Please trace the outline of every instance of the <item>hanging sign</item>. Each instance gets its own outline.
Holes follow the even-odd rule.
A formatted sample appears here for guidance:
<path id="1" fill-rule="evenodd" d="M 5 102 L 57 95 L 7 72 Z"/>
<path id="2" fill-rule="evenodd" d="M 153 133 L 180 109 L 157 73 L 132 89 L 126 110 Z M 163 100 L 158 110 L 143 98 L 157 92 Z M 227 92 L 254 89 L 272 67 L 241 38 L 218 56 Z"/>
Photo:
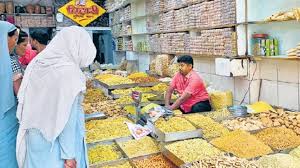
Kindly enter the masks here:
<path id="1" fill-rule="evenodd" d="M 80 25 L 84 27 L 102 15 L 107 11 L 95 3 L 91 0 L 71 0 L 70 2 L 66 4 L 58 10 L 60 12 Z"/>

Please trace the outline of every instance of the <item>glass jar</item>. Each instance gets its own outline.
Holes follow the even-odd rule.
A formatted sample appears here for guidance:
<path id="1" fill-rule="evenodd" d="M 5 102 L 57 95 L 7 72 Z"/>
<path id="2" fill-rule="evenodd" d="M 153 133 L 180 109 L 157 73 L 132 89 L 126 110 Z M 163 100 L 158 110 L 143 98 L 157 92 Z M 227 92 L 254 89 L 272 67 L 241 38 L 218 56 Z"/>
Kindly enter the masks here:
<path id="1" fill-rule="evenodd" d="M 265 51 L 266 53 L 266 41 L 268 37 L 268 34 L 253 34 L 252 36 L 252 40 L 251 44 L 252 48 L 252 55 L 257 56 L 264 56 L 266 55 Z"/>

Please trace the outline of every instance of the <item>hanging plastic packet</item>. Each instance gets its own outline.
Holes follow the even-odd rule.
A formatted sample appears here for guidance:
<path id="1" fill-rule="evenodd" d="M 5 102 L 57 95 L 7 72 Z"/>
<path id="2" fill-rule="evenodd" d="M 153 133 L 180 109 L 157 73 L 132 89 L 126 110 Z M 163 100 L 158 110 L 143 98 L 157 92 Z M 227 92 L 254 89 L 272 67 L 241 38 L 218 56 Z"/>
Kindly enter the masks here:
<path id="1" fill-rule="evenodd" d="M 145 126 L 145 127 L 142 126 L 138 124 L 134 124 L 126 122 L 126 123 L 131 134 L 136 140 L 138 140 L 148 135 L 152 132 L 152 130 Z"/>

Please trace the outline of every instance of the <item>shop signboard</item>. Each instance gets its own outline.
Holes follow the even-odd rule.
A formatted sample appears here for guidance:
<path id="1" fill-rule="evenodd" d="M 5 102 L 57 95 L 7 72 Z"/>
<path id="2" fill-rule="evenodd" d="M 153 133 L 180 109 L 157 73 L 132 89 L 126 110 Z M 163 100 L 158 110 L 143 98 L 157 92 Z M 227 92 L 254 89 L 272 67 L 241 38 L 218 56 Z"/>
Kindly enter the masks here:
<path id="1" fill-rule="evenodd" d="M 67 17 L 71 19 L 75 22 L 84 27 L 102 15 L 107 11 L 101 7 L 91 0 L 72 0 L 66 4 L 58 10 L 60 12 L 66 16 Z"/>

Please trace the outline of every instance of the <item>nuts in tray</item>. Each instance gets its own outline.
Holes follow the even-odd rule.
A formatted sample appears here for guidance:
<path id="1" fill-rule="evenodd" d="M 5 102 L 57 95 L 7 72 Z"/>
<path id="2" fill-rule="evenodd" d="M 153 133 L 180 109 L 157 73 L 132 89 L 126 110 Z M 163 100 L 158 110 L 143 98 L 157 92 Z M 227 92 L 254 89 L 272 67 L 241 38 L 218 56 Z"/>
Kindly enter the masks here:
<path id="1" fill-rule="evenodd" d="M 300 146 L 296 148 L 289 153 L 291 155 L 299 158 L 300 160 Z"/>
<path id="2" fill-rule="evenodd" d="M 87 137 L 87 143 L 93 143 L 95 142 L 109 140 L 118 138 L 131 136 L 130 132 L 125 122 L 130 122 L 127 118 L 123 117 L 119 117 L 115 118 L 111 118 L 103 120 L 95 120 L 89 121 L 86 123 Z"/>
<path id="3" fill-rule="evenodd" d="M 261 168 L 299 168 L 300 163 L 300 159 L 297 158 L 287 154 L 275 154 L 273 155 L 269 155 L 261 157 L 257 162 L 260 167 Z"/>
<path id="4" fill-rule="evenodd" d="M 213 119 L 217 121 L 221 121 L 228 118 L 229 116 L 230 118 L 231 113 L 229 112 L 227 108 L 223 108 L 225 109 L 222 109 L 215 111 L 203 113 L 202 114 Z"/>
<path id="5" fill-rule="evenodd" d="M 247 132 L 241 130 L 237 130 L 215 139 L 211 141 L 212 144 L 218 148 L 222 150 L 227 152 L 232 153 L 236 156 L 241 158 L 245 158 L 248 159 L 266 155 L 273 152 L 271 148 L 259 140 L 253 135 Z"/>
<path id="6" fill-rule="evenodd" d="M 186 163 L 188 163 L 206 158 L 206 157 L 210 157 L 220 155 L 222 152 L 218 149 L 213 146 L 204 140 L 202 139 L 193 139 L 189 140 L 179 141 L 165 146 L 166 149 L 168 150 L 178 158 L 185 162 Z"/>
<path id="7" fill-rule="evenodd" d="M 300 135 L 300 113 L 294 112 L 288 112 L 281 110 L 276 111 L 278 112 L 271 112 L 261 113 L 260 112 L 259 117 L 265 127 L 277 127 L 282 126 L 293 130 L 298 135 Z"/>
<path id="8" fill-rule="evenodd" d="M 235 157 L 225 156 L 227 155 L 220 155 L 222 156 L 218 156 L 210 157 L 191 163 L 191 165 L 185 166 L 183 168 L 223 168 L 259 168 L 259 167 L 255 161 L 248 161 L 248 160 Z"/>
<path id="9" fill-rule="evenodd" d="M 155 127 L 156 127 L 160 130 L 165 133 L 179 132 L 190 131 L 196 130 L 196 128 L 189 122 L 185 119 L 181 117 L 172 117 L 167 121 L 162 118 L 159 118 L 155 123 Z"/>
<path id="10" fill-rule="evenodd" d="M 115 102 L 121 105 L 127 104 L 131 104 L 134 103 L 134 102 L 131 97 L 132 96 L 122 96 L 122 97 L 114 101 L 117 101 Z M 146 94 L 142 94 L 142 97 L 141 102 L 149 102 L 148 98 L 154 97 L 157 95 L 149 93 L 144 93 Z"/>
<path id="11" fill-rule="evenodd" d="M 100 144 L 98 145 L 97 145 L 88 149 L 88 153 L 89 163 L 92 164 L 96 164 L 111 161 L 117 160 L 122 158 L 122 155 L 120 151 L 119 152 L 116 145 L 104 145 Z"/>
<path id="12" fill-rule="evenodd" d="M 131 78 L 131 80 L 132 80 L 136 83 L 148 83 L 155 82 L 159 82 L 159 80 L 154 77 L 153 77 L 147 76 L 149 77 L 139 77 Z"/>
<path id="13" fill-rule="evenodd" d="M 152 87 L 152 90 L 158 92 L 163 92 L 167 91 L 168 87 L 168 85 L 164 83 L 159 83 L 161 84 L 158 84 Z"/>
<path id="14" fill-rule="evenodd" d="M 97 103 L 101 101 L 107 100 L 107 98 L 102 91 L 103 90 L 97 89 L 87 89 L 87 90 L 84 97 L 84 103 Z"/>
<path id="15" fill-rule="evenodd" d="M 106 74 L 101 74 L 103 75 L 98 75 L 94 78 L 110 86 L 117 85 L 128 84 L 132 84 L 135 83 L 131 80 L 125 77 L 119 76 L 120 75 Z"/>
<path id="16" fill-rule="evenodd" d="M 106 100 L 108 101 L 97 102 L 99 103 L 93 103 L 83 104 L 83 107 L 86 114 L 91 114 L 97 112 L 103 112 L 106 116 L 110 117 L 114 117 L 127 115 L 127 111 L 120 106 L 116 101 L 110 100 Z"/>
<path id="17" fill-rule="evenodd" d="M 205 138 L 209 139 L 218 137 L 226 134 L 229 133 L 229 130 L 222 125 L 216 122 L 210 118 L 199 114 L 192 114 L 190 115 L 185 115 L 184 117 L 195 125 L 199 128 L 201 128 L 203 132 Z"/>
<path id="18" fill-rule="evenodd" d="M 124 142 L 120 142 L 119 144 L 122 149 L 126 154 L 129 158 L 137 157 L 142 156 L 148 155 L 150 154 L 157 153 L 160 151 L 157 143 L 151 138 L 147 136 L 139 140 L 131 140 Z"/>
<path id="19" fill-rule="evenodd" d="M 124 162 L 126 163 L 117 164 L 117 165 L 103 166 L 103 168 L 132 168 L 132 167 L 129 162 Z"/>
<path id="20" fill-rule="evenodd" d="M 268 145 L 275 150 L 281 150 L 294 148 L 299 146 L 300 144 L 300 136 L 297 136 L 297 135 L 293 130 L 281 127 L 274 127 L 272 128 L 268 128 L 261 131 L 255 134 L 256 137 L 263 142 Z"/>
<path id="21" fill-rule="evenodd" d="M 243 118 L 238 118 L 230 120 L 223 121 L 222 124 L 226 126 L 228 129 L 232 130 L 236 130 L 238 129 L 246 131 L 253 131 L 260 130 L 264 128 L 263 124 L 259 119 L 258 117 L 252 116 L 251 117 Z"/>
<path id="22" fill-rule="evenodd" d="M 151 88 L 152 87 L 133 87 L 135 88 L 123 89 L 117 89 L 112 91 L 113 94 L 120 95 L 129 95 L 133 92 L 131 91 L 136 91 L 144 93 L 148 93 L 152 91 Z"/>
<path id="23" fill-rule="evenodd" d="M 176 166 L 161 154 L 157 155 L 151 156 L 149 158 L 139 159 L 133 160 L 133 164 L 137 167 L 135 168 L 154 168 L 152 167 L 159 168 L 174 168 L 178 167 Z"/>
<path id="24" fill-rule="evenodd" d="M 133 73 L 127 76 L 127 78 L 132 79 L 137 78 L 148 77 L 148 74 L 144 72 L 135 72 L 137 73 Z"/>

